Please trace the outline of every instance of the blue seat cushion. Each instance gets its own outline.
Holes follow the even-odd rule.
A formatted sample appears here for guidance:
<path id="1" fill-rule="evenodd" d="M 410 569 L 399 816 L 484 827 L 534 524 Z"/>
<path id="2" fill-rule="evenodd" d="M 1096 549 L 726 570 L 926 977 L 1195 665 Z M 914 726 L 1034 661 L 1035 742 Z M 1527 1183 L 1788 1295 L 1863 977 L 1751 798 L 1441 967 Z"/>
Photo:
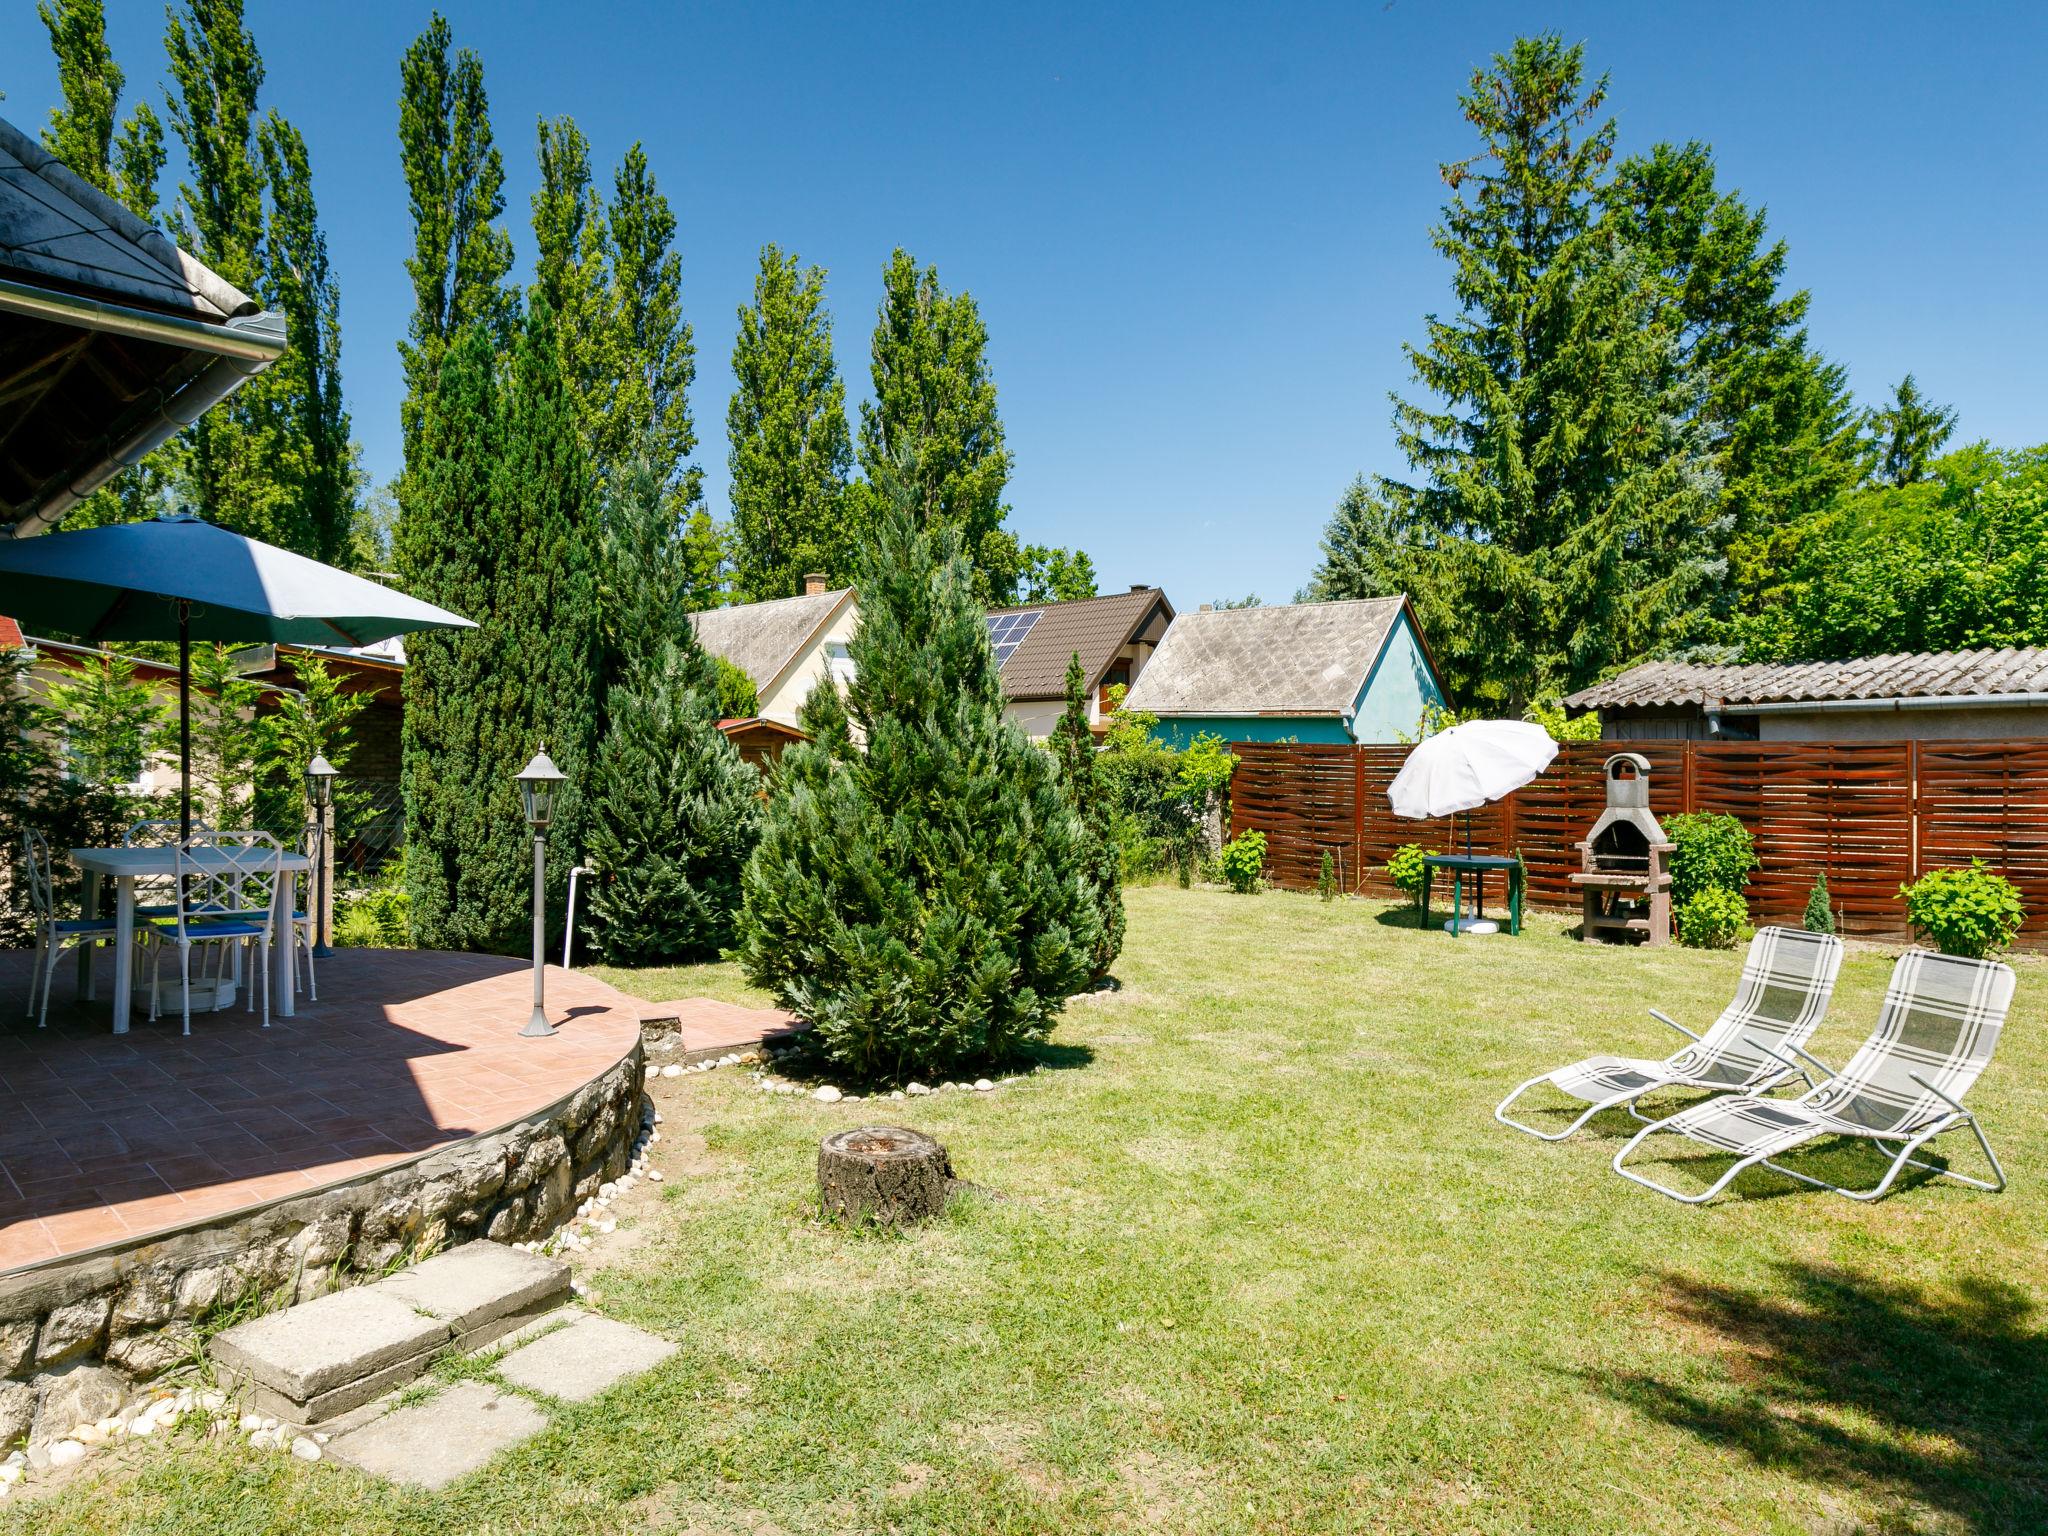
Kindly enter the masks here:
<path id="1" fill-rule="evenodd" d="M 208 918 L 200 921 L 187 920 L 185 932 L 188 939 L 194 940 L 251 937 L 262 937 L 265 929 L 254 924 L 237 920 Z M 161 938 L 174 942 L 178 934 L 176 922 L 159 920 L 155 927 Z"/>
<path id="2" fill-rule="evenodd" d="M 90 933 L 102 933 L 111 935 L 116 932 L 116 924 L 112 918 L 93 918 L 77 920 L 58 920 L 54 926 L 58 933 L 69 936 Z"/>

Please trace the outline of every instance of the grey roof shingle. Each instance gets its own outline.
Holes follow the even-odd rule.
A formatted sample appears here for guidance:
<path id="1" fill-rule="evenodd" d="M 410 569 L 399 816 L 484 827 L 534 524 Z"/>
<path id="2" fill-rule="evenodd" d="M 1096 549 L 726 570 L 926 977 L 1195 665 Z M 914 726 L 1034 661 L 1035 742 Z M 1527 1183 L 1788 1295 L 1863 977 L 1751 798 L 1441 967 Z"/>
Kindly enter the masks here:
<path id="1" fill-rule="evenodd" d="M 1149 587 L 1088 599 L 1060 603 L 1028 604 L 990 610 L 990 615 L 1036 611 L 1040 617 L 1001 668 L 1005 697 L 1014 700 L 1046 700 L 1064 698 L 1066 669 L 1072 656 L 1079 653 L 1090 691 L 1096 687 L 1118 652 L 1157 607 L 1163 607 L 1168 620 L 1173 621 L 1173 610 L 1159 589 Z"/>
<path id="2" fill-rule="evenodd" d="M 1343 714 L 1355 701 L 1407 600 L 1397 597 L 1219 610 L 1180 614 L 1126 698 L 1127 707 L 1163 717 L 1178 715 Z"/>
<path id="3" fill-rule="evenodd" d="M 772 683 L 833 613 L 851 589 L 838 590 L 705 610 L 689 616 L 704 649 L 728 660 L 747 674 L 760 689 Z"/>
<path id="4" fill-rule="evenodd" d="M 1890 654 L 1850 660 L 1720 666 L 1673 662 L 1648 662 L 1567 697 L 1568 707 L 1584 709 L 1686 705 L 1707 706 L 1912 697 L 1977 697 L 2048 692 L 2048 648 Z"/>
<path id="5" fill-rule="evenodd" d="M 116 300 L 215 324 L 256 311 L 256 303 L 180 250 L 167 236 L 69 170 L 26 133 L 0 119 L 0 272 L 9 269 Z"/>

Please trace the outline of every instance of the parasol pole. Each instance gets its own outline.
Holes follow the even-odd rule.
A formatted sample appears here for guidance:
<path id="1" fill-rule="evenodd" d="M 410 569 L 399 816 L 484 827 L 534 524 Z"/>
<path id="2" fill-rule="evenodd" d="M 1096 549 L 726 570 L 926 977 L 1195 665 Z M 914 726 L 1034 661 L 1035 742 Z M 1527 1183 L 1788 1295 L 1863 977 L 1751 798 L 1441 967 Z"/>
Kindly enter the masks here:
<path id="1" fill-rule="evenodd" d="M 190 841 L 191 833 L 189 689 L 190 685 L 190 601 L 180 600 L 177 605 L 178 610 L 180 757 L 180 844 Z"/>

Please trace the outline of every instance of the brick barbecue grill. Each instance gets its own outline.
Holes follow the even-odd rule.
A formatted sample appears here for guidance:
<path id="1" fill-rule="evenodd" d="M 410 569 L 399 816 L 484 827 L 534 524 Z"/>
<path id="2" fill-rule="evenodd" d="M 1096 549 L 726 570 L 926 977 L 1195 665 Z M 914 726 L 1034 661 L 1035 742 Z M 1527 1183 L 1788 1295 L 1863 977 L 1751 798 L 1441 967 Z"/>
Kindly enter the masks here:
<path id="1" fill-rule="evenodd" d="M 1583 942 L 1640 934 L 1650 946 L 1669 942 L 1671 921 L 1671 855 L 1674 849 L 1649 808 L 1649 761 L 1640 754 L 1625 752 L 1608 757 L 1604 765 L 1606 807 L 1584 841 L 1578 842 L 1583 867 L 1570 878 L 1581 890 Z"/>

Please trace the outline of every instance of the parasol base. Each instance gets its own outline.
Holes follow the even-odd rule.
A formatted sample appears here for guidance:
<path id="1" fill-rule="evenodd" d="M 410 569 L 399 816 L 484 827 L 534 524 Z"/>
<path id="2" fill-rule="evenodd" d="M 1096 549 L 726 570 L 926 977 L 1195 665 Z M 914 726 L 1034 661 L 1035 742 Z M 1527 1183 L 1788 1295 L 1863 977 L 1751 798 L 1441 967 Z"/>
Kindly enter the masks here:
<path id="1" fill-rule="evenodd" d="M 1455 918 L 1446 921 L 1443 926 L 1445 932 L 1453 934 L 1495 934 L 1499 932 L 1499 924 L 1493 920 L 1473 918 Z"/>

